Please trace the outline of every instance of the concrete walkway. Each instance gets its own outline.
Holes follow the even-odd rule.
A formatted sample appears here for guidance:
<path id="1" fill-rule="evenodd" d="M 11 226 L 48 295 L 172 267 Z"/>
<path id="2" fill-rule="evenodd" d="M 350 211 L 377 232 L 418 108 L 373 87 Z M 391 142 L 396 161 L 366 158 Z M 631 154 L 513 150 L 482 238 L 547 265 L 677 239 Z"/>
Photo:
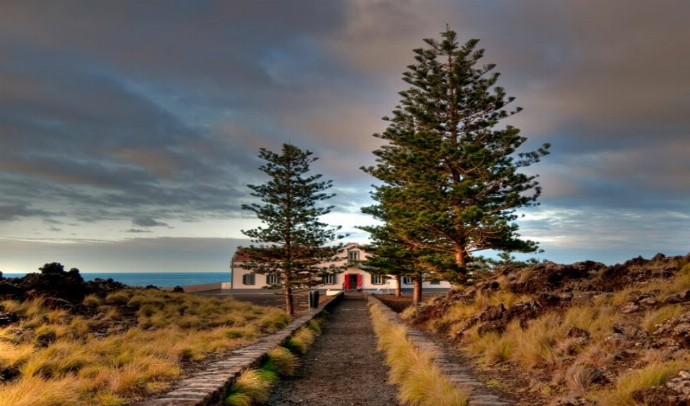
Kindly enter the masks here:
<path id="1" fill-rule="evenodd" d="M 370 320 L 366 302 L 361 293 L 348 292 L 341 303 L 336 306 L 330 315 L 321 335 L 302 359 L 302 364 L 293 378 L 284 379 L 274 388 L 271 399 L 266 404 L 274 406 L 300 405 L 317 406 L 366 406 L 397 405 L 396 388 L 386 383 L 388 370 L 382 354 L 376 350 L 377 342 Z"/>

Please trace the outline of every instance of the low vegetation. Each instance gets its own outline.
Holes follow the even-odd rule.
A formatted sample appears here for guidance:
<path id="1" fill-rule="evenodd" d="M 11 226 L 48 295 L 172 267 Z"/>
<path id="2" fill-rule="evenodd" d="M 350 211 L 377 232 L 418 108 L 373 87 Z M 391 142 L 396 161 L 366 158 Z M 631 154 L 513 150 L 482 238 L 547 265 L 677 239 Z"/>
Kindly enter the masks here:
<path id="1" fill-rule="evenodd" d="M 433 356 L 429 352 L 418 349 L 408 340 L 405 327 L 390 321 L 385 317 L 377 305 L 372 303 L 370 307 L 371 315 L 375 331 L 379 341 L 379 349 L 386 353 L 386 362 L 390 368 L 389 377 L 390 382 L 399 386 L 398 399 L 404 404 L 416 406 L 466 406 L 469 392 L 466 388 L 458 387 L 448 380 L 433 363 Z"/>
<path id="2" fill-rule="evenodd" d="M 193 368 L 205 360 L 254 341 L 262 335 L 273 332 L 287 325 L 289 317 L 280 310 L 236 301 L 202 297 L 153 289 L 125 289 L 108 293 L 87 295 L 77 304 L 40 297 L 0 301 L 0 313 L 13 314 L 18 320 L 0 328 L 0 403 L 16 406 L 103 405 L 119 405 L 157 393 L 169 387 L 182 373 L 185 368 Z"/>
<path id="3" fill-rule="evenodd" d="M 224 402 L 225 406 L 247 406 L 265 403 L 269 398 L 272 386 L 282 377 L 293 376 L 298 363 L 297 354 L 305 354 L 315 339 L 317 335 L 321 334 L 321 326 L 324 322 L 326 316 L 325 311 L 321 316 L 312 320 L 305 326 L 298 330 L 282 347 L 278 347 L 268 352 L 266 360 L 260 368 L 244 371 L 232 386 Z"/>
<path id="4" fill-rule="evenodd" d="M 544 404 L 575 405 L 630 406 L 650 404 L 668 404 L 649 399 L 675 399 L 672 387 L 667 384 L 683 370 L 690 369 L 690 256 L 668 258 L 660 255 L 651 260 L 635 259 L 614 267 L 590 262 L 570 265 L 543 264 L 511 272 L 493 279 L 479 282 L 449 297 L 437 298 L 416 311 L 403 311 L 403 318 L 443 335 L 458 343 L 458 348 L 489 372 L 496 371 L 495 380 L 503 387 L 508 383 L 515 392 L 523 392 L 527 387 L 530 400 L 542 395 Z"/>

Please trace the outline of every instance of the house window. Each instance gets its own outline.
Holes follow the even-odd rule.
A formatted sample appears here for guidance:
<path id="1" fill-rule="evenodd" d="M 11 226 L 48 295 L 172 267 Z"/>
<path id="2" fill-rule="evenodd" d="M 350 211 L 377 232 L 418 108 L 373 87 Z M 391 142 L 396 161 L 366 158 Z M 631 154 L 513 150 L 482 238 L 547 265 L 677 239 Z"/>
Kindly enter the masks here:
<path id="1" fill-rule="evenodd" d="M 255 274 L 251 273 L 250 273 L 242 276 L 242 283 L 245 285 L 255 285 Z"/>
<path id="2" fill-rule="evenodd" d="M 322 277 L 322 283 L 325 285 L 332 285 L 336 283 L 336 275 L 334 274 L 324 274 Z"/>
<path id="3" fill-rule="evenodd" d="M 384 275 L 371 275 L 371 283 L 374 285 L 380 285 L 385 283 L 385 279 L 386 279 Z"/>
<path id="4" fill-rule="evenodd" d="M 440 280 L 431 280 L 430 283 L 432 285 L 440 285 Z"/>
<path id="5" fill-rule="evenodd" d="M 348 265 L 354 265 L 358 263 L 359 259 L 359 251 L 349 251 L 348 254 Z"/>
<path id="6" fill-rule="evenodd" d="M 403 277 L 402 280 L 402 284 L 409 285 L 413 283 L 411 278 L 407 277 Z"/>
<path id="7" fill-rule="evenodd" d="M 269 274 L 266 279 L 266 283 L 269 285 L 279 284 L 283 282 L 282 281 L 279 275 L 275 274 Z"/>

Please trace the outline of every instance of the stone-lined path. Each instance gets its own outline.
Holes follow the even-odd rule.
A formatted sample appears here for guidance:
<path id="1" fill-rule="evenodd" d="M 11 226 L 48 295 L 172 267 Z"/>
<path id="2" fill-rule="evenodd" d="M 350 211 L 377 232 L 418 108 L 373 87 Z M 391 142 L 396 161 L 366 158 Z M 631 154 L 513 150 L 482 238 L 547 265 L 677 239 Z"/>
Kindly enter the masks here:
<path id="1" fill-rule="evenodd" d="M 274 389 L 271 397 L 267 404 L 273 406 L 291 406 L 295 405 L 312 406 L 366 406 L 397 405 L 395 386 L 387 384 L 387 368 L 382 353 L 376 350 L 377 342 L 369 316 L 366 301 L 360 293 L 348 292 L 340 303 L 335 307 L 330 315 L 321 335 L 302 359 L 302 365 L 297 371 L 295 377 L 283 379 Z"/>

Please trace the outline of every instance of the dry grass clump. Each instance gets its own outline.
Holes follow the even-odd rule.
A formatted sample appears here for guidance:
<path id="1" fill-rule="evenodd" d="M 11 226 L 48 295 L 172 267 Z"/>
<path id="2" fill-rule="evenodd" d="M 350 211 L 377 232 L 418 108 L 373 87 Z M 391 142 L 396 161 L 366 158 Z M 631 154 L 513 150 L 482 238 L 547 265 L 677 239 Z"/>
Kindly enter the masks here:
<path id="1" fill-rule="evenodd" d="M 650 364 L 643 368 L 633 370 L 621 376 L 613 389 L 605 390 L 595 393 L 595 397 L 600 401 L 600 404 L 608 406 L 635 406 L 639 404 L 632 397 L 633 393 L 638 390 L 652 387 L 663 384 L 673 377 L 682 369 L 687 367 L 687 360 L 684 362 L 679 361 L 659 362 L 655 362 Z"/>
<path id="2" fill-rule="evenodd" d="M 231 387 L 229 394 L 224 401 L 224 404 L 228 406 L 249 406 L 253 404 L 261 404 L 266 402 L 270 395 L 271 387 L 280 377 L 293 376 L 298 362 L 297 357 L 285 347 L 278 347 L 267 352 L 267 358 L 263 365 L 258 370 L 248 370 L 242 373 L 235 383 Z M 320 327 L 317 321 L 314 326 Z M 310 330 L 306 326 L 304 330 Z"/>
<path id="3" fill-rule="evenodd" d="M 291 351 L 300 354 L 305 354 L 314 341 L 316 337 L 321 334 L 321 324 L 325 321 L 324 316 L 313 319 L 304 327 L 300 328 L 295 334 L 284 343 L 284 346 Z"/>
<path id="4" fill-rule="evenodd" d="M 468 319 L 482 312 L 488 306 L 502 304 L 507 308 L 515 303 L 527 301 L 533 299 L 527 295 L 518 295 L 508 291 L 499 290 L 484 292 L 480 291 L 476 292 L 474 298 L 471 303 L 459 302 L 450 307 L 440 319 L 433 320 L 430 327 L 438 333 L 441 327 L 447 330 L 452 334 L 457 331 L 457 327 L 461 325 Z M 401 317 L 406 320 L 414 317 L 416 310 L 413 306 L 403 312 Z"/>
<path id="5" fill-rule="evenodd" d="M 12 367 L 21 373 L 18 378 L 0 385 L 0 404 L 49 406 L 66 405 L 82 406 L 124 404 L 156 393 L 170 386 L 171 382 L 180 377 L 185 362 L 204 359 L 215 353 L 220 353 L 251 342 L 263 334 L 272 332 L 284 326 L 289 319 L 285 313 L 275 308 L 261 307 L 247 303 L 146 289 L 128 289 L 110 294 L 103 299 L 95 295 L 85 297 L 85 303 L 93 317 L 48 308 L 44 299 L 39 298 L 23 302 L 5 301 L 1 303 L 5 311 L 17 313 L 21 318 L 18 324 L 0 329 L 0 369 Z M 42 398 L 43 388 L 49 391 L 50 397 Z M 281 368 L 290 368 L 282 358 Z M 30 404 L 23 396 L 30 394 Z"/>
<path id="6" fill-rule="evenodd" d="M 271 371 L 259 369 L 260 370 L 248 370 L 242 373 L 230 390 L 230 395 L 225 399 L 225 404 L 229 406 L 248 406 L 255 403 L 265 403 L 270 395 L 271 387 L 277 380 L 277 375 Z"/>
<path id="7" fill-rule="evenodd" d="M 652 333 L 657 325 L 660 324 L 669 319 L 677 317 L 688 311 L 686 306 L 677 305 L 668 305 L 652 311 L 648 311 L 642 319 L 641 326 L 647 333 Z"/>
<path id="8" fill-rule="evenodd" d="M 293 376 L 298 363 L 296 356 L 290 352 L 286 347 L 278 347 L 267 352 L 268 359 L 265 364 L 265 368 L 274 371 L 281 376 Z"/>
<path id="9" fill-rule="evenodd" d="M 64 377 L 57 379 L 47 379 L 31 376 L 33 377 L 23 377 L 12 383 L 0 385 L 0 399 L 3 405 L 20 406 L 48 406 L 71 405 L 78 404 L 79 400 L 79 381 L 74 377 Z"/>
<path id="10" fill-rule="evenodd" d="M 527 327 L 523 328 L 517 320 L 510 323 L 502 334 L 492 333 L 478 334 L 478 325 L 464 333 L 468 354 L 479 357 L 481 363 L 492 364 L 507 361 L 515 362 L 528 369 L 547 366 L 554 366 L 566 355 L 572 355 L 581 351 L 580 341 L 567 337 L 568 332 L 574 328 L 584 331 L 594 339 L 602 339 L 612 333 L 612 327 L 617 315 L 610 306 L 597 309 L 591 306 L 584 305 L 570 308 L 563 314 L 556 312 L 549 312 L 527 323 Z"/>
<path id="11" fill-rule="evenodd" d="M 379 339 L 379 349 L 386 353 L 386 361 L 390 368 L 389 377 L 390 382 L 399 385 L 398 398 L 402 403 L 421 406 L 467 406 L 469 391 L 465 388 L 457 387 L 444 376 L 433 363 L 433 355 L 425 351 L 421 351 L 414 347 L 407 338 L 405 327 L 393 323 L 386 319 L 376 304 L 370 304 L 370 309 L 375 331 Z"/>

